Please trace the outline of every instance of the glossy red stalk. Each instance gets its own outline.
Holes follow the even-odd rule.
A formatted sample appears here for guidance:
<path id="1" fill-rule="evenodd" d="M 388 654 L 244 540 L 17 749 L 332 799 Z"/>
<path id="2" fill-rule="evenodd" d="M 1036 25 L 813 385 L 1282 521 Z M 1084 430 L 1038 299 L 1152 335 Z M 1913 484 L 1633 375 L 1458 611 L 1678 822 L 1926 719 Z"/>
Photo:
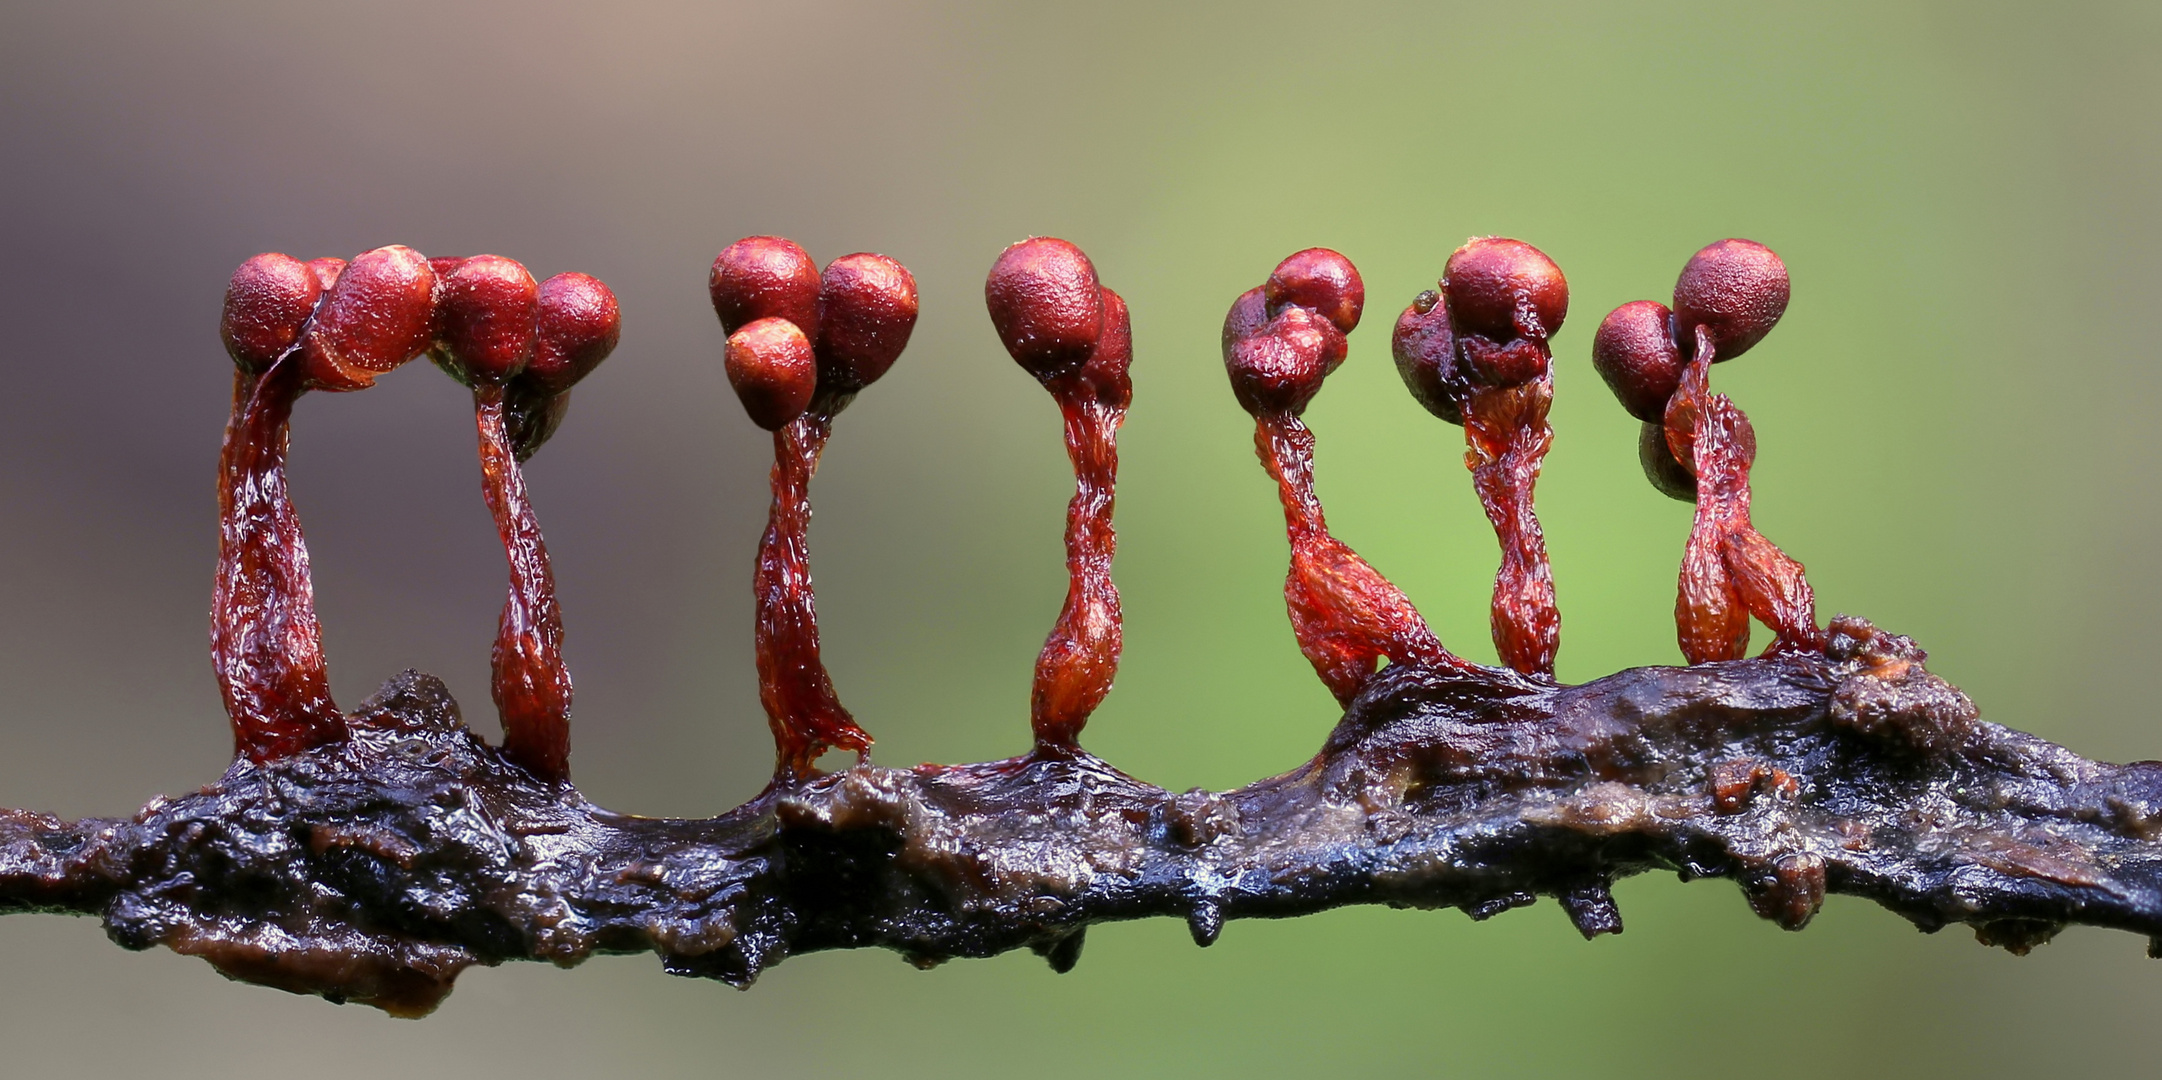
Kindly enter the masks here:
<path id="1" fill-rule="evenodd" d="M 1045 381 L 1063 413 L 1065 445 L 1076 476 L 1076 491 L 1069 504 L 1065 534 L 1069 590 L 1059 616 L 1037 660 L 1031 694 L 1031 723 L 1039 749 L 1074 749 L 1084 723 L 1112 688 L 1122 647 L 1122 615 L 1119 595 L 1111 574 L 1116 541 L 1113 519 L 1117 467 L 1117 433 L 1131 399 L 1131 329 L 1127 306 L 1113 290 L 1102 289 L 1102 332 L 1086 362 L 1078 369 Z"/>
<path id="2" fill-rule="evenodd" d="M 236 754 L 260 765 L 342 739 L 346 723 L 330 694 L 304 539 L 288 493 L 285 468 L 292 406 L 305 387 L 298 350 L 288 352 L 259 376 L 236 371 L 232 417 L 220 456 L 220 548 L 213 596 L 212 657 L 226 710 L 233 728 Z"/>
<path id="3" fill-rule="evenodd" d="M 1453 386 L 1466 435 L 1466 464 L 1502 552 L 1490 608 L 1491 633 L 1501 662 L 1520 673 L 1552 676 L 1559 643 L 1560 617 L 1542 532 L 1534 508 L 1534 487 L 1553 435 L 1547 417 L 1552 397 L 1550 336 L 1561 328 L 1569 307 L 1566 277 L 1548 256 L 1530 244 L 1497 236 L 1469 240 L 1449 257 L 1439 289 L 1446 302 L 1436 307 L 1448 320 L 1455 370 L 1464 376 Z"/>
<path id="4" fill-rule="evenodd" d="M 1692 664 L 1739 658 L 1745 654 L 1750 634 L 1749 614 L 1721 552 L 1724 530 L 1737 514 L 1746 514 L 1747 488 L 1736 484 L 1739 445 L 1746 442 L 1753 456 L 1753 431 L 1735 408 L 1714 406 L 1707 385 L 1709 358 L 1701 355 L 1685 367 L 1680 385 L 1666 407 L 1666 429 L 1669 446 L 1678 461 L 1690 461 L 1697 478 L 1694 518 L 1680 568 L 1676 606 L 1677 639 L 1685 659 Z"/>
<path id="5" fill-rule="evenodd" d="M 509 586 L 491 656 L 491 691 L 504 731 L 503 747 L 507 756 L 543 779 L 560 782 L 569 779 L 569 721 L 574 687 L 562 655 L 563 626 L 546 546 L 531 505 L 505 423 L 505 389 L 501 383 L 481 383 L 473 390 L 484 496 L 505 551 L 509 568 Z"/>
<path id="6" fill-rule="evenodd" d="M 1501 663 L 1519 672 L 1552 676 L 1559 643 L 1560 617 L 1543 533 L 1534 508 L 1534 488 L 1554 433 L 1547 419 L 1552 397 L 1552 375 L 1547 372 L 1528 382 L 1504 388 L 1472 385 L 1461 401 L 1467 447 L 1465 462 L 1472 475 L 1474 488 L 1497 537 L 1502 555 L 1491 599 L 1491 632 Z"/>
<path id="7" fill-rule="evenodd" d="M 830 434 L 834 415 L 849 402 L 849 395 L 819 394 L 803 414 L 773 433 L 776 461 L 771 474 L 772 500 L 768 526 L 761 540 L 753 584 L 756 607 L 755 646 L 761 699 L 777 744 L 777 774 L 783 778 L 800 778 L 812 775 L 817 757 L 833 747 L 865 754 L 873 741 L 840 702 L 821 658 L 817 618 L 807 542 L 811 510 L 808 487 Z"/>

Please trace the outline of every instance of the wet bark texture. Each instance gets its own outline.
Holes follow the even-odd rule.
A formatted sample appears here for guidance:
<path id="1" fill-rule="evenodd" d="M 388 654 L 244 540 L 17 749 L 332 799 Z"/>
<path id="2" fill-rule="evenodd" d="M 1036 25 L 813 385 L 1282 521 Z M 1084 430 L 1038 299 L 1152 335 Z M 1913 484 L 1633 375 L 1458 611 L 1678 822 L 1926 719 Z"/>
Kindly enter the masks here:
<path id="1" fill-rule="evenodd" d="M 120 945 L 200 955 L 234 978 L 420 1016 L 437 1005 L 462 967 L 526 958 L 570 965 L 596 953 L 656 951 L 669 971 L 744 985 L 789 954 L 882 945 L 919 964 L 1029 947 L 1061 971 L 1074 964 L 1090 923 L 1162 915 L 1184 918 L 1203 945 L 1231 918 L 1291 916 L 1351 903 L 1460 908 L 1478 919 L 1552 895 L 1586 936 L 1622 929 L 1609 884 L 1653 869 L 1735 880 L 1756 912 L 1793 930 L 1805 925 L 1829 891 L 1871 898 L 1926 930 L 1968 923 L 1982 941 L 2023 952 L 2072 922 L 2162 936 L 2162 762 L 2107 765 L 1979 719 L 1959 691 L 1926 672 L 1910 641 L 1841 619 L 1824 651 L 1674 668 L 1639 668 L 1573 687 L 1497 669 L 1391 667 L 1370 681 L 1311 763 L 1236 791 L 1172 793 L 1132 779 L 1085 753 L 1047 751 L 1000 763 L 897 770 L 868 765 L 782 784 L 715 820 L 645 819 L 595 808 L 568 785 L 539 782 L 468 732 L 439 681 L 410 672 L 349 717 L 350 738 L 268 765 L 240 761 L 220 782 L 191 795 L 155 801 L 131 819 L 70 821 L 0 810 L 0 910 L 95 914 Z"/>

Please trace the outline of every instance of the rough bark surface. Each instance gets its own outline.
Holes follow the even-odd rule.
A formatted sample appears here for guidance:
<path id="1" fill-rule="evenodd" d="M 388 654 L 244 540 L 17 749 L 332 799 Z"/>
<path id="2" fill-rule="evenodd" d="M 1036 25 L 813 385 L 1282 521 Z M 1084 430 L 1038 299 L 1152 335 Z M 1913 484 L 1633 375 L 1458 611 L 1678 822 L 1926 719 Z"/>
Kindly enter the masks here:
<path id="1" fill-rule="evenodd" d="M 870 764 L 780 785 L 718 819 L 666 821 L 595 808 L 570 785 L 539 782 L 469 733 L 439 681 L 406 672 L 349 718 L 349 739 L 268 765 L 239 761 L 219 783 L 122 819 L 73 821 L 0 810 L 0 909 L 98 915 L 118 944 L 200 955 L 234 978 L 420 1016 L 437 1005 L 463 967 L 525 958 L 572 965 L 595 953 L 657 952 L 670 972 L 745 984 L 787 955 L 881 945 L 919 964 L 1030 947 L 1061 971 L 1074 964 L 1090 923 L 1158 915 L 1182 917 L 1205 945 L 1229 918 L 1290 916 L 1351 903 L 1461 908 L 1477 919 L 1553 895 L 1587 936 L 1622 928 L 1609 883 L 1651 869 L 1736 880 L 1758 914 L 1798 930 L 1830 891 L 1870 898 L 1928 930 L 1965 922 L 1985 942 L 2024 952 L 2072 922 L 2162 937 L 2162 762 L 2107 765 L 1979 719 L 1962 694 L 1924 670 L 1910 641 L 1841 619 L 1825 652 L 1626 672 L 1570 687 L 1497 669 L 1389 668 L 1370 682 L 1311 763 L 1236 791 L 1168 793 L 1076 751 L 974 765 L 893 770 Z"/>

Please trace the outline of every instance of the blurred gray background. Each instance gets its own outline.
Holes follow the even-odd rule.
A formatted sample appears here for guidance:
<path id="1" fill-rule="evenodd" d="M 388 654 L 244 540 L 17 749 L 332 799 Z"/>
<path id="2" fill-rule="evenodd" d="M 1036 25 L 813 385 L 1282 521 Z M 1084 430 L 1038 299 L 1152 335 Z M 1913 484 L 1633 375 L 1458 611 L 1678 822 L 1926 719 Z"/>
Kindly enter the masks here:
<path id="1" fill-rule="evenodd" d="M 388 242 L 596 273 L 622 297 L 625 337 L 528 473 L 561 581 L 578 692 L 574 770 L 598 802 L 643 814 L 712 815 L 755 792 L 771 759 L 750 665 L 749 563 L 764 514 L 767 447 L 726 391 L 703 274 L 718 247 L 753 231 L 792 235 L 819 257 L 882 250 L 913 268 L 925 312 L 909 354 L 845 416 L 818 485 L 813 545 L 830 666 L 885 762 L 984 759 L 1023 749 L 1030 663 L 1063 593 L 1058 532 L 1070 484 L 1051 401 L 1001 352 L 980 310 L 980 277 L 1002 245 L 1034 232 L 1076 240 L 1132 303 L 1138 352 L 1119 512 L 1128 658 L 1087 742 L 1128 771 L 1171 788 L 1234 785 L 1302 761 L 1333 721 L 1282 620 L 1280 523 L 1215 355 L 1222 310 L 1290 250 L 1327 243 L 1360 263 L 1373 300 L 1349 362 L 1311 411 L 1332 525 L 1411 594 L 1451 645 L 1482 660 L 1494 543 L 1461 472 L 1459 436 L 1412 405 L 1388 366 L 1386 325 L 1468 234 L 1509 233 L 1544 247 L 1573 280 L 1573 315 L 1557 341 L 1558 441 L 1540 491 L 1565 615 L 1564 678 L 1676 660 L 1669 612 L 1687 513 L 1636 475 L 1633 428 L 1588 366 L 1589 330 L 1618 302 L 1664 295 L 1691 250 L 1728 234 L 1765 240 L 1793 267 L 1795 304 L 1777 334 L 1718 378 L 1757 422 L 1759 525 L 1809 566 L 1823 603 L 1917 636 L 1990 716 L 2109 759 L 2162 756 L 2151 678 L 2162 508 L 2162 366 L 2156 365 L 2162 18 L 2153 4 L 1874 3 L 1800 5 L 950 5 L 10 3 L 0 14 L 0 605 L 0 805 L 109 815 L 216 778 L 229 743 L 206 658 L 215 457 L 229 377 L 213 331 L 226 274 L 255 251 L 342 256 Z M 1629 932 L 1586 945 L 1550 902 L 1476 926 L 1455 914 L 1356 909 L 1280 923 L 1236 923 L 1205 953 L 1173 922 L 1100 927 L 1070 976 L 1022 954 L 919 973 L 879 952 L 791 959 L 748 993 L 664 976 L 650 957 L 472 971 L 439 1014 L 417 1024 L 226 982 L 195 959 L 121 953 L 90 920 L 0 918 L 0 1049 L 8 1075 L 314 1076 L 1163 1074 L 1174 1070 L 1650 1075 L 2132 1075 L 2151 1070 L 2162 970 L 2130 936 L 2079 930 L 2021 960 L 1838 898 L 1799 936 L 1752 918 L 1730 884 L 1641 877 L 1618 890 Z M 505 571 L 479 495 L 467 401 L 442 375 L 416 364 L 367 393 L 303 401 L 292 452 L 337 694 L 350 706 L 406 666 L 442 675 L 491 735 L 485 668 Z"/>

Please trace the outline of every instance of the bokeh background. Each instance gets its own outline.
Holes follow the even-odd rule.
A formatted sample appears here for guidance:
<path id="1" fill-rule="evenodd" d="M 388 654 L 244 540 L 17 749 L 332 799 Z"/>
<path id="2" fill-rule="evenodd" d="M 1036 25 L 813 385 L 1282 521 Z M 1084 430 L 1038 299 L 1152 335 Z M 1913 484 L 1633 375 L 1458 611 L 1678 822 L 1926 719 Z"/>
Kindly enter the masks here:
<path id="1" fill-rule="evenodd" d="M 1003 355 L 980 310 L 980 278 L 1001 245 L 1035 232 L 1074 239 L 1133 304 L 1138 355 L 1119 510 L 1128 656 L 1089 745 L 1165 787 L 1231 786 L 1302 761 L 1333 721 L 1283 622 L 1278 511 L 1219 369 L 1214 335 L 1228 301 L 1297 247 L 1337 246 L 1366 273 L 1371 323 L 1311 412 L 1332 524 L 1411 594 L 1450 644 L 1484 660 L 1493 541 L 1461 471 L 1459 435 L 1413 405 L 1388 364 L 1386 326 L 1468 234 L 1507 233 L 1543 246 L 1573 281 L 1573 314 L 1557 341 L 1557 441 L 1540 492 L 1565 614 L 1564 678 L 1677 659 L 1668 612 L 1688 508 L 1655 495 L 1636 472 L 1633 428 L 1588 365 L 1589 331 L 1618 302 L 1664 295 L 1691 250 L 1730 234 L 1769 242 L 1792 266 L 1795 303 L 1775 336 L 1718 377 L 1757 423 L 1759 525 L 1808 564 L 1823 604 L 1919 637 L 1989 716 L 2112 760 L 2159 755 L 2152 615 L 2162 595 L 2162 375 L 2153 316 L 2162 279 L 2162 8 L 2136 3 L 1218 5 L 477 4 L 7 4 L 0 35 L 0 804 L 108 815 L 215 778 L 228 742 L 204 648 L 214 524 L 211 476 L 229 380 L 213 329 L 228 270 L 256 250 L 345 255 L 388 242 L 597 273 L 622 296 L 625 340 L 528 473 L 558 566 L 578 687 L 576 772 L 600 803 L 649 814 L 711 815 L 755 792 L 770 756 L 751 669 L 748 569 L 763 515 L 767 447 L 728 394 L 702 282 L 714 251 L 747 232 L 790 234 L 820 257 L 882 250 L 914 269 L 925 312 L 908 356 L 846 415 L 816 489 L 815 556 L 830 665 L 887 763 L 983 759 L 1023 749 L 1029 665 L 1063 593 L 1058 530 L 1070 484 L 1051 401 Z M 2022 960 L 1838 897 L 1798 936 L 1751 917 L 1730 884 L 1641 877 L 1619 887 L 1628 933 L 1585 944 L 1550 901 L 1476 926 L 1457 914 L 1364 909 L 1232 927 L 1205 953 L 1172 921 L 1100 927 L 1067 977 L 1025 954 L 917 972 L 883 952 L 793 958 L 747 993 L 664 976 L 650 957 L 472 971 L 437 1016 L 417 1024 L 226 982 L 197 960 L 115 950 L 91 920 L 0 919 L 0 1047 L 9 1075 L 1078 1075 L 1185 1070 L 1392 1075 L 2136 1075 L 2152 1068 L 2162 971 L 2133 937 L 2078 929 Z M 443 376 L 417 364 L 368 393 L 303 402 L 292 457 L 339 697 L 350 704 L 408 665 L 443 675 L 487 731 L 486 660 L 505 572 L 479 496 L 466 401 Z"/>

